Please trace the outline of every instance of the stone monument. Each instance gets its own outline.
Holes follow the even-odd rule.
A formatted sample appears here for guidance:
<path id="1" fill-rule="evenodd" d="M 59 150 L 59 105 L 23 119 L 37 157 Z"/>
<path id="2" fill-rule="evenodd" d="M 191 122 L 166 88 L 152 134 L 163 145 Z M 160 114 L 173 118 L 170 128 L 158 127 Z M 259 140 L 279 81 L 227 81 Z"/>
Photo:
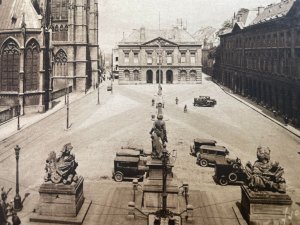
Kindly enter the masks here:
<path id="1" fill-rule="evenodd" d="M 63 148 L 58 156 L 52 151 L 49 155 L 46 161 L 44 183 L 40 186 L 39 191 L 40 195 L 38 207 L 32 215 L 29 221 L 36 222 L 78 224 L 82 224 L 84 219 L 91 204 L 91 201 L 86 201 L 83 192 L 83 177 L 77 175 L 76 170 L 78 164 L 75 160 L 75 155 L 71 153 L 73 146 L 69 143 L 63 146 Z"/>
<path id="2" fill-rule="evenodd" d="M 158 158 L 160 159 L 162 155 L 163 145 L 166 142 L 168 142 L 167 137 L 166 125 L 164 121 L 163 120 L 163 116 L 162 114 L 158 114 L 157 116 L 157 120 L 153 123 L 153 126 L 151 130 L 150 129 L 150 133 L 152 141 L 152 155 L 154 158 Z"/>
<path id="3" fill-rule="evenodd" d="M 284 169 L 280 167 L 278 162 L 270 163 L 270 149 L 267 147 L 263 147 L 259 146 L 257 149 L 257 160 L 253 165 L 249 162 L 246 164 L 245 171 L 249 179 L 248 186 L 241 186 L 241 192 L 242 196 L 241 205 L 241 210 L 244 217 L 249 224 L 254 225 L 262 225 L 266 224 L 270 225 L 283 224 L 287 225 L 291 223 L 291 207 L 292 201 L 289 195 L 286 194 L 286 182 L 283 177 Z"/>

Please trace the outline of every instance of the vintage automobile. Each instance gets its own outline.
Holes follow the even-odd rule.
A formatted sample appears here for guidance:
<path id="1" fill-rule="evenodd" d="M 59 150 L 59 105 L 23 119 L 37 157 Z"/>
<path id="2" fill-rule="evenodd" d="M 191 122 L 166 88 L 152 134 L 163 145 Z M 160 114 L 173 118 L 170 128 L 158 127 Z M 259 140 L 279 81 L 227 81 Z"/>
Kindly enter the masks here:
<path id="1" fill-rule="evenodd" d="M 242 164 L 241 165 L 241 161 L 238 157 L 237 159 L 227 159 L 217 160 L 215 167 L 215 173 L 213 177 L 216 183 L 221 184 L 219 185 L 225 186 L 229 184 L 243 184 L 247 182 L 248 178 L 248 177 Z"/>
<path id="2" fill-rule="evenodd" d="M 108 85 L 107 87 L 107 91 L 112 91 L 112 85 Z"/>
<path id="3" fill-rule="evenodd" d="M 120 182 L 126 179 L 141 179 L 149 169 L 149 168 L 146 164 L 146 160 L 141 157 L 129 155 L 130 156 L 119 156 L 117 155 L 114 160 L 114 167 L 113 174 L 112 174 L 115 181 Z"/>
<path id="4" fill-rule="evenodd" d="M 194 98 L 194 106 L 208 107 L 212 107 L 216 105 L 216 103 L 217 103 L 215 99 L 212 99 L 208 96 L 199 96 L 199 98 Z"/>
<path id="5" fill-rule="evenodd" d="M 151 151 L 150 153 L 146 153 L 144 149 L 136 147 L 124 146 L 122 146 L 120 151 L 119 151 L 116 153 L 117 155 L 122 154 L 127 154 L 127 156 L 131 154 L 134 155 L 144 156 L 145 157 L 151 155 Z"/>
<path id="6" fill-rule="evenodd" d="M 203 139 L 198 138 L 194 139 L 193 143 L 191 143 L 190 148 L 190 155 L 195 156 L 197 156 L 199 154 L 200 148 L 203 145 L 207 145 L 214 146 L 216 145 L 216 141 L 215 140 L 207 139 Z"/>
<path id="7" fill-rule="evenodd" d="M 225 159 L 226 156 L 229 155 L 229 152 L 226 147 L 222 146 L 218 146 L 202 145 L 200 148 L 199 155 L 198 153 L 197 160 L 197 164 L 198 164 L 203 167 L 207 167 L 209 165 L 214 165 L 216 164 L 216 160 L 223 159 Z"/>

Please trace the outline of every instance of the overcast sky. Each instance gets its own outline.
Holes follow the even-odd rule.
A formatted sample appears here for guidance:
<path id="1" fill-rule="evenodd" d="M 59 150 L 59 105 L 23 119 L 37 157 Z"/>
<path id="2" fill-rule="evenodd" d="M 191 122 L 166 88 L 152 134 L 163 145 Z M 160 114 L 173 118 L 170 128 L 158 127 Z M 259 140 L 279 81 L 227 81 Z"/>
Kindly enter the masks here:
<path id="1" fill-rule="evenodd" d="M 197 31 L 200 27 L 207 26 L 211 26 L 219 28 L 225 20 L 230 18 L 238 9 L 243 8 L 253 9 L 259 6 L 265 6 L 272 3 L 280 2 L 280 0 L 99 0 L 99 31 L 100 35 L 99 40 L 100 47 L 105 53 L 110 53 L 112 48 L 123 38 L 123 31 L 127 37 L 133 29 L 139 29 L 142 25 L 146 28 L 158 29 L 159 25 L 159 12 L 161 28 L 169 28 L 176 23 L 176 18 L 182 18 L 184 22 L 187 21 L 187 29 L 192 34 Z"/>

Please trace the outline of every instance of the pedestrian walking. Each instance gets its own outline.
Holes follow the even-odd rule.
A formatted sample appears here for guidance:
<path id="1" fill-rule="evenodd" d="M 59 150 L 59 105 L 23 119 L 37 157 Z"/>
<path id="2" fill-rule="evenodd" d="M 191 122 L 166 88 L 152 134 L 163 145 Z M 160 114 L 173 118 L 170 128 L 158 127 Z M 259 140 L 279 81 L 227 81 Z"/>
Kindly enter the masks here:
<path id="1" fill-rule="evenodd" d="M 152 106 L 154 106 L 155 102 L 154 97 L 152 100 Z"/>
<path id="2" fill-rule="evenodd" d="M 177 96 L 175 99 L 176 105 L 178 105 L 178 101 L 179 101 Z"/>
<path id="3" fill-rule="evenodd" d="M 187 113 L 187 105 L 185 105 L 184 108 L 184 113 Z"/>

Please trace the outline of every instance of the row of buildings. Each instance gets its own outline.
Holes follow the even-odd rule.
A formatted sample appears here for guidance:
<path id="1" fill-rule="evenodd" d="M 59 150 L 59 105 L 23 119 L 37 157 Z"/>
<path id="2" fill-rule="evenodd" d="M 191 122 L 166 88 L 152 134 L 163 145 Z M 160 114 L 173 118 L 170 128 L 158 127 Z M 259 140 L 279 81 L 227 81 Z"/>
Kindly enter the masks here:
<path id="1" fill-rule="evenodd" d="M 50 108 L 54 98 L 63 95 L 66 89 L 80 91 L 84 91 L 99 82 L 100 71 L 99 58 L 98 31 L 98 0 L 93 0 L 0 0 L 0 13 L 1 17 L 0 24 L 0 109 L 11 107 L 17 105 L 21 105 L 21 114 L 33 112 L 42 112 Z"/>
<path id="2" fill-rule="evenodd" d="M 243 95 L 262 105 L 287 119 L 295 125 L 300 126 L 300 0 L 281 0 L 281 2 L 264 7 L 260 7 L 254 10 L 242 9 L 234 16 L 232 26 L 227 29 L 224 33 L 220 35 L 220 45 L 215 51 L 214 56 L 213 79 L 217 82 L 228 87 L 236 93 Z"/>
<path id="3" fill-rule="evenodd" d="M 176 25 L 171 29 L 147 29 L 143 27 L 133 30 L 130 35 L 119 42 L 117 48 L 113 50 L 113 63 L 112 67 L 113 73 L 119 77 L 119 84 L 151 84 L 155 83 L 178 84 L 193 84 L 202 82 L 202 72 L 201 59 L 202 57 L 201 44 L 192 37 L 183 26 Z"/>

